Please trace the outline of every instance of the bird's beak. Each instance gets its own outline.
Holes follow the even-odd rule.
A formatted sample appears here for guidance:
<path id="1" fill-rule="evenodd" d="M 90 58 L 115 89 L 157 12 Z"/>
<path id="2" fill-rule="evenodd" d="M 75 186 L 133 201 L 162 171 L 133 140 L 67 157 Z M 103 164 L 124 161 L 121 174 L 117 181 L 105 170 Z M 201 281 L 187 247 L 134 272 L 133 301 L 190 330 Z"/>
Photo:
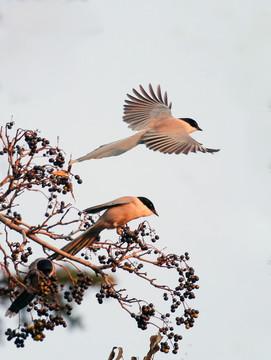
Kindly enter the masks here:
<path id="1" fill-rule="evenodd" d="M 204 131 L 199 127 L 197 127 L 197 130 L 202 131 Z"/>
<path id="2" fill-rule="evenodd" d="M 156 211 L 155 209 L 153 212 L 156 216 L 160 217 L 159 216 L 159 215 Z"/>

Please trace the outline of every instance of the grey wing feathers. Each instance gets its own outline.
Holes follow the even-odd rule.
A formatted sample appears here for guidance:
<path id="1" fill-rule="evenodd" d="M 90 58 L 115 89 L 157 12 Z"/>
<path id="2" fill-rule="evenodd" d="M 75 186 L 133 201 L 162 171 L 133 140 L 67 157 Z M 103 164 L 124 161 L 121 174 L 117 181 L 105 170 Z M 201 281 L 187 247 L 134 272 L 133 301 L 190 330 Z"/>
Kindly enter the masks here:
<path id="1" fill-rule="evenodd" d="M 123 205 L 129 203 L 129 201 L 119 200 L 121 201 L 113 201 L 99 205 L 91 207 L 88 208 L 83 211 L 87 213 L 92 213 L 94 214 L 112 207 L 117 207 L 115 206 Z"/>
<path id="2" fill-rule="evenodd" d="M 130 128 L 134 130 L 141 130 L 146 129 L 151 121 L 161 115 L 171 116 L 171 102 L 169 105 L 168 102 L 167 93 L 165 92 L 162 96 L 160 85 L 158 85 L 157 90 L 157 96 L 155 93 L 150 83 L 149 86 L 149 95 L 140 84 L 141 95 L 137 90 L 133 89 L 133 91 L 136 97 L 128 94 L 127 95 L 130 100 L 125 100 L 123 121 L 127 122 Z"/>
<path id="3" fill-rule="evenodd" d="M 207 152 L 212 153 L 220 150 L 206 148 L 192 138 L 192 137 L 185 133 L 180 135 L 176 134 L 168 133 L 161 133 L 151 130 L 144 134 L 140 142 L 143 143 L 150 149 L 154 151 L 159 151 L 165 153 L 171 154 L 173 153 L 178 154 L 182 153 L 187 154 L 190 152 L 195 152 L 199 151 L 205 153 Z"/>

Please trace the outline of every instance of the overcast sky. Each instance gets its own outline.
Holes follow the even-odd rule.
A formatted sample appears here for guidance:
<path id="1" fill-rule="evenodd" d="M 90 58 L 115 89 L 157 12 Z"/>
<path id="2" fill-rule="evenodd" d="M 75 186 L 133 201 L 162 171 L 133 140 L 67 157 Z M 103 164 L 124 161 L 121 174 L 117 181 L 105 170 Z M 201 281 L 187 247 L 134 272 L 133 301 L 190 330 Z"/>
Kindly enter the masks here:
<path id="1" fill-rule="evenodd" d="M 188 332 L 183 330 L 182 350 L 178 356 L 158 354 L 155 359 L 216 360 L 238 359 L 243 360 L 266 359 L 270 357 L 271 316 L 269 311 L 271 292 L 270 186 L 271 180 L 270 122 L 271 116 L 271 2 L 266 0 L 250 1 L 141 0 L 135 1 L 2 0 L 0 4 L 0 99 L 1 125 L 13 118 L 18 127 L 41 130 L 42 135 L 56 142 L 58 136 L 61 147 L 75 158 L 84 154 L 105 143 L 134 134 L 122 120 L 122 109 L 126 93 L 140 84 L 146 87 L 151 82 L 155 88 L 159 83 L 173 104 L 172 113 L 177 117 L 193 117 L 204 131 L 194 133 L 193 137 L 207 147 L 222 149 L 216 154 L 165 155 L 148 150 L 142 145 L 118 157 L 89 161 L 74 165 L 73 171 L 79 173 L 85 182 L 75 189 L 76 205 L 81 209 L 125 195 L 146 196 L 152 200 L 160 216 L 148 219 L 160 237 L 159 246 L 169 252 L 181 253 L 189 251 L 192 264 L 200 278 L 200 289 L 194 305 L 201 312 L 197 324 Z M 86 353 L 90 358 L 106 359 L 113 345 L 123 346 L 126 360 L 133 355 L 142 356 L 146 354 L 149 336 L 155 332 L 154 328 L 144 332 L 137 329 L 134 322 L 113 301 L 101 306 L 97 304 L 93 294 L 80 310 L 85 316 L 85 329 L 73 331 L 62 329 L 49 333 L 43 343 L 26 342 L 25 350 L 17 350 L 14 345 L 5 341 L 1 346 L 1 356 L 20 356 L 22 360 L 37 357 L 44 360 L 51 356 L 63 356 L 69 360 Z M 5 322 L 12 327 L 17 323 L 9 319 Z M 34 214 L 28 210 L 27 216 L 32 219 Z M 135 285 L 134 296 L 141 289 Z M 109 231 L 102 236 L 112 236 Z"/>

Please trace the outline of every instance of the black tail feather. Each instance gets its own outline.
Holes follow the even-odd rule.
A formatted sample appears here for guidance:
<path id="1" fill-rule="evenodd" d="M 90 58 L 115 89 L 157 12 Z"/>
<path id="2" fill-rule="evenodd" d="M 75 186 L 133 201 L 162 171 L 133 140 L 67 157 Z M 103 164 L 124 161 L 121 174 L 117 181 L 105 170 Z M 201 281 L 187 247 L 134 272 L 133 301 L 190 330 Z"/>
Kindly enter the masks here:
<path id="1" fill-rule="evenodd" d="M 100 233 L 101 229 L 95 228 L 95 224 L 94 226 L 86 231 L 81 235 L 63 247 L 61 250 L 66 252 L 71 255 L 75 255 L 76 254 L 82 249 L 92 244 L 95 240 L 99 233 Z M 48 257 L 48 259 L 53 260 L 60 260 L 64 258 L 64 256 L 57 253 L 54 253 L 54 254 Z"/>
<path id="2" fill-rule="evenodd" d="M 16 314 L 22 309 L 28 305 L 34 298 L 35 297 L 35 293 L 31 293 L 26 290 L 24 290 L 13 302 L 9 308 L 8 311 L 10 311 L 12 313 L 16 313 Z"/>

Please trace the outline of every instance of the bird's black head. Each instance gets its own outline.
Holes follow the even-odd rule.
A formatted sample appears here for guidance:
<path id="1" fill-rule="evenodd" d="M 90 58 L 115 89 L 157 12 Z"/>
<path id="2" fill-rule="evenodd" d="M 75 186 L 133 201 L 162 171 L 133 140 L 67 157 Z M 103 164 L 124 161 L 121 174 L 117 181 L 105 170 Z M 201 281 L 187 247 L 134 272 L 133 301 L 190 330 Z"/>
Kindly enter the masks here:
<path id="1" fill-rule="evenodd" d="M 53 265 L 51 261 L 47 259 L 42 259 L 38 261 L 37 265 L 37 269 L 42 272 L 45 276 L 49 276 L 51 273 L 53 269 Z"/>
<path id="2" fill-rule="evenodd" d="M 192 126 L 192 127 L 198 129 L 196 130 L 202 131 L 202 129 L 200 128 L 195 120 L 190 118 L 179 118 L 182 120 L 186 122 Z"/>
<path id="3" fill-rule="evenodd" d="M 156 215 L 159 216 L 155 209 L 154 205 L 153 204 L 148 198 L 139 196 L 138 199 L 146 206 Z"/>

